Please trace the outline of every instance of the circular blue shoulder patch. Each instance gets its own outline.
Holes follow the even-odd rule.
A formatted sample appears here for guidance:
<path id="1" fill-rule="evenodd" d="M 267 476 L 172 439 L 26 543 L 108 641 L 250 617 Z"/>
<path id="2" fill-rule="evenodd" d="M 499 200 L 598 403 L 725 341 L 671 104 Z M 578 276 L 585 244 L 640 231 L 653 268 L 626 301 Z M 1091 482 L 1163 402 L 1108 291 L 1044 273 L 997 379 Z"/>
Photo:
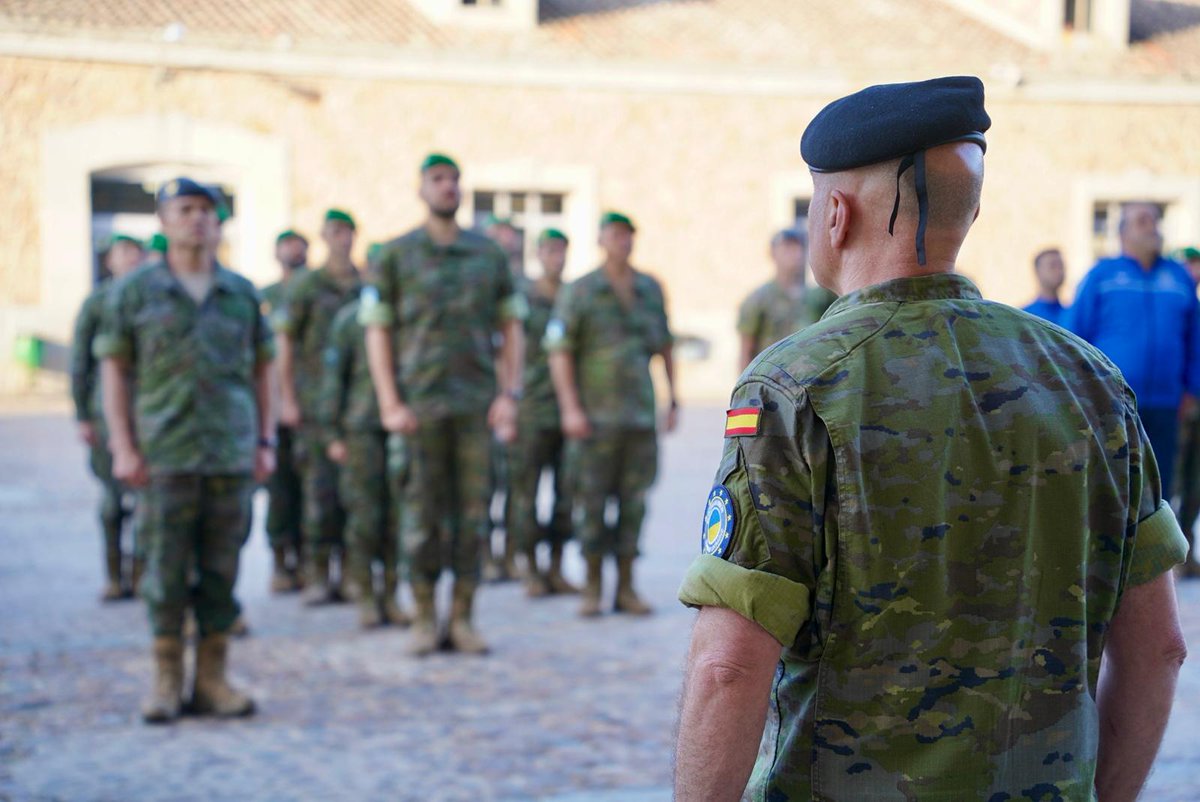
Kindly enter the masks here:
<path id="1" fill-rule="evenodd" d="M 717 485 L 711 491 L 707 502 L 702 523 L 701 549 L 704 554 L 720 557 L 724 556 L 731 541 L 735 523 L 735 513 L 733 500 L 727 488 L 722 485 Z"/>

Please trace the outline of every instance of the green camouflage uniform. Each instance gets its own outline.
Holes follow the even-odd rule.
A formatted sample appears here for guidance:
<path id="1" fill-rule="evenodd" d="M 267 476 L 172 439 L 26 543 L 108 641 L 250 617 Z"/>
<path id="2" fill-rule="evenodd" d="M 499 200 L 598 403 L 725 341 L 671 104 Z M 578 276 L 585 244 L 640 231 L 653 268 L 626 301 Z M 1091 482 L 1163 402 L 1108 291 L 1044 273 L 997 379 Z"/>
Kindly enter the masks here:
<path id="1" fill-rule="evenodd" d="M 740 334 L 753 338 L 759 350 L 764 350 L 772 344 L 818 321 L 836 298 L 834 294 L 820 287 L 803 286 L 798 295 L 792 295 L 775 280 L 771 280 L 752 292 L 743 302 L 739 310 L 737 329 Z"/>
<path id="2" fill-rule="evenodd" d="M 1200 408 L 1192 408 L 1180 426 L 1180 441 L 1178 449 L 1178 463 L 1175 473 L 1175 492 L 1178 497 L 1179 521 L 1190 548 L 1193 542 L 1193 530 L 1200 514 Z"/>
<path id="3" fill-rule="evenodd" d="M 291 427 L 278 425 L 276 431 L 276 469 L 267 482 L 268 504 L 266 531 L 271 549 L 290 548 L 299 554 L 303 547 L 302 508 L 302 491 L 295 434 Z M 261 289 L 264 315 L 272 321 L 284 306 L 286 288 L 284 282 L 280 281 Z M 297 268 L 288 279 L 289 284 L 305 272 L 306 268 Z"/>
<path id="4" fill-rule="evenodd" d="M 73 340 L 71 370 L 71 388 L 77 423 L 92 423 L 98 438 L 95 445 L 90 446 L 90 468 L 101 484 L 102 492 L 99 515 L 105 542 L 105 556 L 111 572 L 115 566 L 118 577 L 122 560 L 121 541 L 122 527 L 128 512 L 123 507 L 124 488 L 112 475 L 112 462 L 102 408 L 99 363 L 92 351 L 95 340 L 101 329 L 103 313 L 110 284 L 106 282 L 95 289 L 84 302 L 77 316 Z"/>
<path id="5" fill-rule="evenodd" d="M 307 539 L 306 558 L 320 565 L 327 564 L 331 551 L 342 548 L 345 511 L 339 497 L 337 467 L 326 455 L 327 439 L 319 424 L 319 401 L 326 348 L 333 319 L 344 306 L 356 298 L 361 288 L 361 283 L 356 273 L 344 284 L 338 283 L 326 266 L 306 272 L 291 282 L 287 290 L 283 307 L 273 319 L 275 331 L 291 340 L 293 348 L 295 388 L 301 412 L 301 422 L 297 433 L 298 455 L 297 463 L 302 477 L 303 530 Z"/>
<path id="6" fill-rule="evenodd" d="M 114 358 L 128 364 L 133 395 L 133 431 L 150 473 L 150 483 L 138 493 L 138 529 L 145 544 L 146 572 L 140 585 L 155 636 L 181 637 L 186 607 L 193 606 L 200 636 L 227 631 L 239 612 L 233 596 L 239 552 L 249 534 L 256 442 L 260 435 L 254 372 L 273 357 L 272 333 L 261 313 L 259 296 L 249 281 L 217 265 L 211 290 L 202 305 L 195 302 L 162 261 L 138 269 L 110 289 L 101 333 L 93 347 L 97 358 Z"/>
<path id="7" fill-rule="evenodd" d="M 537 495 L 540 478 L 545 470 L 552 470 L 554 478 L 554 503 L 551 518 L 543 533 L 551 544 L 563 544 L 570 536 L 570 503 L 563 463 L 564 440 L 561 429 L 557 401 L 549 369 L 548 356 L 542 341 L 553 314 L 555 298 L 543 295 L 535 282 L 523 281 L 521 287 L 528 302 L 529 312 L 525 327 L 526 344 L 524 382 L 524 395 L 519 407 L 518 439 L 510 449 L 509 497 L 511 502 L 508 517 L 507 532 L 519 549 L 528 552 L 544 537 L 537 520 Z"/>
<path id="8" fill-rule="evenodd" d="M 574 527 L 586 556 L 637 557 L 640 531 L 645 512 L 645 497 L 657 474 L 656 414 L 654 390 L 649 368 L 650 359 L 672 343 L 663 294 L 658 282 L 647 274 L 634 272 L 634 306 L 626 310 L 602 269 L 597 269 L 564 288 L 557 299 L 554 317 L 546 329 L 545 346 L 549 351 L 566 351 L 573 357 L 579 398 L 593 431 L 590 439 L 568 443 L 568 462 L 573 480 Z M 603 520 L 608 499 L 616 499 L 619 511 L 615 530 L 610 531 Z"/>
<path id="9" fill-rule="evenodd" d="M 450 567 L 458 579 L 478 581 L 480 548 L 489 531 L 490 469 L 490 434 L 485 417 L 497 390 L 494 335 L 507 321 L 526 317 L 524 298 L 516 292 L 504 253 L 486 237 L 464 230 L 449 247 L 435 244 L 422 227 L 386 244 L 372 269 L 359 316 L 364 326 L 386 326 L 393 334 L 399 393 L 418 419 L 419 431 L 403 439 L 407 450 L 407 475 L 403 481 L 401 527 L 404 556 L 414 582 L 435 582 L 443 565 L 438 531 L 449 526 Z"/>
<path id="10" fill-rule="evenodd" d="M 1092 800 L 1099 727 L 1095 693 L 1105 636 L 1124 588 L 1149 581 L 1181 560 L 1187 547 L 1161 494 L 1157 467 L 1137 415 L 1133 395 L 1107 357 L 1061 329 L 1000 304 L 982 301 L 974 285 L 959 275 L 898 279 L 852 293 L 833 304 L 820 323 L 764 352 L 744 373 L 732 395 L 733 410 L 754 409 L 744 435 L 729 436 L 704 521 L 703 549 L 679 590 L 684 604 L 727 607 L 760 624 L 785 647 L 775 679 L 761 750 L 747 792 L 748 799 Z"/>
<path id="11" fill-rule="evenodd" d="M 386 574 L 395 572 L 398 565 L 397 501 L 388 472 L 388 433 L 382 428 L 376 395 L 367 360 L 364 331 L 358 320 L 360 304 L 352 301 L 339 312 L 333 322 L 325 355 L 325 368 L 319 408 L 319 422 L 324 429 L 326 443 L 341 440 L 347 448 L 347 457 L 340 470 L 339 491 L 347 512 L 346 535 L 350 568 L 359 587 L 365 591 L 372 589 L 372 563 L 378 560 Z"/>

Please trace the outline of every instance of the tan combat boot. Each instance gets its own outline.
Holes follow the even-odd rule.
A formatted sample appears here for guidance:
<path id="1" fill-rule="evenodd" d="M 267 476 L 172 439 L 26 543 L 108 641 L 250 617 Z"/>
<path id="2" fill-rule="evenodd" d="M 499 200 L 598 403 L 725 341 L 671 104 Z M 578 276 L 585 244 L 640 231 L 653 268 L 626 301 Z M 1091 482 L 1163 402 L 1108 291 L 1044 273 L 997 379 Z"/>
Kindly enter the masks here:
<path id="1" fill-rule="evenodd" d="M 586 559 L 587 571 L 587 580 L 586 585 L 582 592 L 582 603 L 579 614 L 584 617 L 593 617 L 601 615 L 600 600 L 602 589 L 602 573 L 603 557 L 599 555 L 588 555 Z"/>
<path id="2" fill-rule="evenodd" d="M 277 546 L 272 548 L 273 554 L 273 570 L 269 588 L 271 593 L 278 594 L 291 592 L 297 589 L 295 577 L 287 567 L 287 549 L 283 546 Z"/>
<path id="3" fill-rule="evenodd" d="M 144 722 L 153 724 L 168 723 L 178 718 L 180 714 L 183 683 L 183 643 L 180 637 L 155 637 L 153 647 L 155 670 L 154 687 L 151 696 L 144 701 L 140 711 Z"/>
<path id="4" fill-rule="evenodd" d="M 472 610 L 476 589 L 476 583 L 464 580 L 456 579 L 453 590 L 452 612 L 449 627 L 449 639 L 452 649 L 467 654 L 486 654 L 489 650 L 487 645 L 472 625 Z"/>
<path id="5" fill-rule="evenodd" d="M 115 549 L 106 548 L 106 580 L 104 589 L 101 596 L 101 601 L 106 602 L 119 600 L 125 597 L 121 581 L 122 556 L 119 547 Z"/>
<path id="6" fill-rule="evenodd" d="M 384 587 L 382 605 L 382 616 L 385 623 L 400 627 L 407 627 L 412 623 L 412 619 L 404 612 L 397 597 L 398 579 L 396 569 L 389 567 L 384 569 Z"/>
<path id="7" fill-rule="evenodd" d="M 196 648 L 196 664 L 194 688 L 190 708 L 192 712 L 199 714 L 211 714 L 221 717 L 238 717 L 252 714 L 256 708 L 253 700 L 231 687 L 226 680 L 226 670 L 228 639 L 225 633 L 209 634 L 200 640 Z"/>
<path id="8" fill-rule="evenodd" d="M 412 588 L 414 596 L 415 612 L 408 650 L 411 655 L 424 656 L 432 653 L 438 649 L 438 634 L 435 604 L 435 584 L 423 582 L 419 583 L 414 582 Z"/>
<path id="9" fill-rule="evenodd" d="M 504 550 L 502 558 L 502 572 L 505 577 L 510 580 L 517 580 L 520 576 L 520 572 L 516 560 L 516 547 L 514 537 L 506 531 L 504 538 Z M 536 561 L 532 564 L 536 567 Z"/>
<path id="10" fill-rule="evenodd" d="M 532 598 L 545 597 L 551 593 L 551 589 L 545 578 L 538 569 L 537 562 L 537 550 L 535 546 L 528 549 L 525 553 L 525 560 L 526 566 L 524 574 L 524 586 L 527 597 Z"/>
<path id="11" fill-rule="evenodd" d="M 550 566 L 544 578 L 552 594 L 579 594 L 579 588 L 568 581 L 562 573 L 562 564 L 564 548 L 562 544 L 556 543 L 551 546 Z"/>
<path id="12" fill-rule="evenodd" d="M 652 613 L 652 609 L 639 597 L 633 587 L 633 557 L 622 556 L 617 558 L 618 568 L 618 581 L 616 597 L 614 607 L 615 612 L 637 615 L 648 615 Z"/>
<path id="13" fill-rule="evenodd" d="M 304 605 L 313 606 L 328 604 L 333 601 L 333 592 L 329 583 L 329 559 L 327 554 L 313 555 L 306 566 L 306 577 L 304 594 L 302 598 Z"/>
<path id="14" fill-rule="evenodd" d="M 230 627 L 228 631 L 228 636 L 236 638 L 246 638 L 250 633 L 248 623 L 243 613 L 239 613 Z"/>
<path id="15" fill-rule="evenodd" d="M 136 596 L 140 591 L 140 585 L 144 573 L 145 563 L 145 559 L 136 556 L 132 558 L 131 569 L 131 579 L 130 584 L 132 596 Z"/>

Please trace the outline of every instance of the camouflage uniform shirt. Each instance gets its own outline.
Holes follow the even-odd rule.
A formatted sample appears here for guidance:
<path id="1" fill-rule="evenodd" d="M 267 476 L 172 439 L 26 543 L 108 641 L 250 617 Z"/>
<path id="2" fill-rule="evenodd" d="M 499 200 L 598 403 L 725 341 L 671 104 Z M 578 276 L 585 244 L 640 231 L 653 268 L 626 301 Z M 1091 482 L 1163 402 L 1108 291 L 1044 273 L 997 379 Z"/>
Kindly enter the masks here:
<path id="1" fill-rule="evenodd" d="M 94 423 L 102 426 L 104 422 L 100 392 L 99 362 L 93 353 L 94 342 L 101 329 L 108 290 L 111 282 L 106 281 L 95 289 L 84 302 L 77 316 L 74 333 L 71 360 L 71 389 L 77 421 Z"/>
<path id="2" fill-rule="evenodd" d="M 294 269 L 287 281 L 280 280 L 260 289 L 260 293 L 263 303 L 262 307 L 264 315 L 270 320 L 274 320 L 276 315 L 283 310 L 288 286 L 297 279 L 309 271 L 305 266 Z"/>
<path id="3" fill-rule="evenodd" d="M 273 357 L 273 337 L 260 309 L 260 299 L 251 282 L 217 264 L 211 291 L 202 304 L 197 304 L 162 261 L 141 268 L 110 287 L 102 330 L 93 347 L 97 358 L 115 358 L 130 364 L 132 373 L 135 438 L 152 474 L 231 474 L 252 472 L 259 426 L 255 382 L 255 370 Z"/>
<path id="4" fill-rule="evenodd" d="M 753 338 L 760 350 L 765 349 L 774 343 L 818 321 L 837 296 L 821 287 L 804 286 L 798 295 L 793 296 L 774 279 L 759 287 L 746 298 L 739 309 L 737 328 L 739 333 Z"/>
<path id="5" fill-rule="evenodd" d="M 327 430 L 330 441 L 342 438 L 346 432 L 382 431 L 377 399 L 368 366 L 363 326 L 358 322 L 360 304 L 356 301 L 344 306 L 334 318 L 325 352 L 325 367 L 322 379 L 321 397 L 318 406 L 318 423 Z"/>
<path id="6" fill-rule="evenodd" d="M 545 346 L 548 351 L 563 350 L 573 355 L 579 396 L 585 412 L 593 426 L 638 429 L 654 429 L 656 416 L 653 384 L 649 369 L 650 358 L 672 343 L 662 290 L 658 282 L 647 274 L 635 271 L 633 284 L 634 302 L 630 309 L 624 307 L 601 267 L 560 291 L 553 318 L 546 329 Z"/>
<path id="7" fill-rule="evenodd" d="M 516 290 L 504 251 L 484 236 L 463 230 L 455 242 L 447 246 L 437 245 L 422 226 L 384 245 L 370 271 L 368 285 L 363 292 L 359 321 L 365 326 L 384 326 L 393 332 L 399 395 L 418 417 L 432 419 L 485 413 L 497 392 L 493 335 L 509 320 L 523 320 L 527 314 L 525 298 Z"/>
<path id="8" fill-rule="evenodd" d="M 560 424 L 557 401 L 548 363 L 548 354 L 542 342 L 554 310 L 555 298 L 545 296 L 540 290 L 537 282 L 522 280 L 519 285 L 528 300 L 529 316 L 526 321 L 526 348 L 524 366 L 524 396 L 520 405 L 520 430 L 533 429 L 558 429 Z"/>
<path id="9" fill-rule="evenodd" d="M 1133 395 L 1111 362 L 1092 347 L 1052 325 L 1002 305 L 983 301 L 970 281 L 954 274 L 896 280 L 854 292 L 836 302 L 817 325 L 768 349 L 744 373 L 732 396 L 745 435 L 729 436 L 705 520 L 702 548 L 679 593 L 685 604 L 725 606 L 760 624 L 784 646 L 748 796 L 752 799 L 1091 800 L 1097 754 L 1098 716 L 1094 697 L 1105 634 L 1125 587 L 1147 582 L 1183 559 L 1187 547 L 1159 487 L 1157 467 L 1137 417 Z"/>

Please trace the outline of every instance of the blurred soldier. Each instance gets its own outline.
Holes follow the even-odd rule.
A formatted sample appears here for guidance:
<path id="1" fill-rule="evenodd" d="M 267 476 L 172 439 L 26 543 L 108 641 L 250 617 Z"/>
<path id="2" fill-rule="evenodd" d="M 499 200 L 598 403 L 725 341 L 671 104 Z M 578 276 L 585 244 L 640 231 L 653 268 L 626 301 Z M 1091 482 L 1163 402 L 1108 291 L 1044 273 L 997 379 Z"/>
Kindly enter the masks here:
<path id="1" fill-rule="evenodd" d="M 740 337 L 740 368 L 747 366 L 756 355 L 773 343 L 816 322 L 836 297 L 824 288 L 807 286 L 805 271 L 806 259 L 806 245 L 802 233 L 791 229 L 784 229 L 775 234 L 771 241 L 770 254 L 776 270 L 776 276 L 749 295 L 740 307 L 737 326 Z"/>
<path id="2" fill-rule="evenodd" d="M 872 87 L 829 105 L 808 125 L 800 149 L 815 178 L 809 232 L 814 278 L 841 295 L 819 323 L 764 352 L 738 380 L 727 417 L 724 452 L 701 524 L 701 550 L 679 590 L 682 602 L 701 608 L 693 632 L 679 726 L 675 794 L 679 800 L 1134 800 L 1151 765 L 1170 711 L 1183 645 L 1170 571 L 1186 546 L 1160 490 L 1152 449 L 1138 423 L 1133 394 L 1107 357 L 1061 328 L 982 297 L 955 268 L 961 246 L 979 212 L 988 119 L 978 78 L 957 77 Z"/>
<path id="3" fill-rule="evenodd" d="M 439 533 L 446 534 L 454 586 L 448 633 L 450 647 L 463 652 L 482 653 L 488 648 L 472 624 L 472 610 L 480 573 L 480 550 L 488 531 L 490 425 L 502 442 L 511 442 L 516 434 L 517 403 L 522 373 L 524 298 L 517 292 L 502 250 L 483 236 L 458 228 L 455 218 L 461 199 L 458 166 L 447 156 L 432 153 L 421 165 L 420 197 L 429 210 L 425 224 L 385 245 L 363 294 L 360 319 L 367 328 L 368 355 L 384 428 L 403 435 L 407 454 L 401 517 L 402 548 L 409 567 L 416 611 L 410 651 L 418 655 L 431 653 L 439 644 L 434 589 L 444 564 Z M 503 336 L 498 349 L 494 339 L 498 331 Z"/>
<path id="4" fill-rule="evenodd" d="M 303 531 L 308 542 L 305 547 L 306 569 L 304 600 L 309 606 L 340 601 L 345 573 L 343 532 L 346 514 L 339 497 L 337 466 L 328 458 L 326 439 L 318 422 L 318 404 L 324 367 L 324 356 L 333 319 L 342 307 L 356 298 L 361 288 L 360 274 L 350 258 L 356 231 L 354 219 L 344 211 L 331 209 L 326 213 L 321 235 L 329 250 L 326 265 L 302 274 L 289 286 L 284 305 L 273 321 L 279 337 L 281 400 L 280 424 L 297 429 L 298 463 L 302 479 Z M 332 579 L 331 562 L 336 551 L 343 561 L 337 579 Z"/>
<path id="5" fill-rule="evenodd" d="M 560 230 L 550 228 L 539 234 L 537 254 L 544 273 L 537 281 L 522 283 L 530 308 L 525 327 L 525 393 L 519 405 L 518 438 L 510 449 L 510 506 L 507 530 L 509 541 L 517 544 L 527 560 L 525 582 L 527 595 L 534 597 L 555 593 L 577 593 L 578 589 L 569 583 L 562 574 L 563 548 L 571 533 L 570 505 L 563 459 L 564 441 L 546 352 L 542 342 L 561 288 L 569 240 Z M 546 469 L 553 473 L 554 502 L 548 526 L 540 526 L 537 517 L 537 498 L 540 479 Z M 538 568 L 537 545 L 545 539 L 551 549 L 549 567 L 544 573 Z"/>
<path id="6" fill-rule="evenodd" d="M 100 600 L 110 601 L 133 596 L 141 571 L 140 560 L 131 553 L 128 574 L 125 569 L 125 558 L 121 546 L 122 529 L 128 513 L 123 504 L 124 488 L 113 476 L 101 401 L 99 362 L 93 354 L 93 344 L 100 331 L 103 312 L 112 283 L 106 280 L 97 287 L 84 302 L 76 319 L 72 350 L 71 386 L 79 435 L 90 451 L 90 467 L 102 486 L 100 515 L 105 547 L 106 584 Z M 145 253 L 141 242 L 127 235 L 117 234 L 110 239 L 103 261 L 105 271 L 115 282 L 141 265 Z"/>
<path id="7" fill-rule="evenodd" d="M 485 223 L 485 233 L 487 237 L 497 244 L 506 255 L 511 270 L 515 279 L 522 279 L 525 275 L 523 239 L 523 233 L 513 224 L 512 219 L 489 215 Z"/>
<path id="8" fill-rule="evenodd" d="M 1184 567 L 1184 576 L 1191 579 L 1200 576 L 1200 565 L 1192 552 L 1194 531 L 1197 519 L 1200 514 L 1200 404 L 1185 405 L 1180 434 L 1179 463 L 1175 488 L 1178 498 L 1179 522 L 1189 545 L 1189 555 Z M 1176 260 L 1183 263 L 1194 283 L 1200 286 L 1200 249 L 1188 246 L 1175 254 Z"/>
<path id="9" fill-rule="evenodd" d="M 270 589 L 274 594 L 299 590 L 302 585 L 303 517 L 301 477 L 298 470 L 294 428 L 279 423 L 277 427 L 277 468 L 267 483 L 269 501 L 266 525 L 266 530 L 273 557 L 273 567 Z M 264 314 L 270 321 L 283 312 L 286 293 L 293 280 L 307 270 L 308 240 L 299 233 L 289 229 L 277 235 L 275 257 L 281 268 L 281 279 L 261 290 Z"/>
<path id="10" fill-rule="evenodd" d="M 1050 248 L 1041 251 L 1035 256 L 1033 264 L 1038 287 L 1038 297 L 1031 303 L 1022 309 L 1027 312 L 1061 326 L 1066 326 L 1067 308 L 1061 303 L 1059 295 L 1065 279 L 1065 264 L 1060 251 L 1056 248 Z"/>
<path id="11" fill-rule="evenodd" d="M 219 238 L 215 193 L 190 179 L 179 178 L 166 183 L 158 193 L 158 214 L 170 245 L 165 260 L 144 266 L 111 289 L 101 335 L 93 348 L 102 361 L 104 408 L 110 435 L 114 476 L 141 491 L 137 500 L 139 537 L 144 538 L 147 567 L 141 588 L 155 637 L 156 687 L 141 711 L 146 722 L 167 722 L 179 716 L 184 675 L 182 633 L 186 611 L 193 609 L 199 635 L 191 710 L 231 717 L 253 712 L 253 702 L 226 683 L 227 634 L 239 611 L 233 596 L 240 549 L 249 533 L 252 493 L 274 468 L 269 369 L 274 341 L 252 284 L 218 264 L 212 255 Z"/>
<path id="12" fill-rule="evenodd" d="M 652 612 L 633 589 L 633 570 L 645 508 L 645 497 L 657 474 L 657 447 L 655 397 L 649 366 L 652 355 L 662 356 L 670 394 L 664 430 L 673 431 L 677 415 L 672 344 L 661 287 L 655 279 L 630 265 L 635 229 L 628 216 L 610 211 L 601 218 L 599 243 L 606 257 L 603 265 L 561 291 L 545 339 L 564 432 L 569 441 L 575 528 L 587 565 L 587 580 L 580 615 L 599 616 L 603 559 L 610 554 L 616 557 L 619 572 L 614 611 L 642 615 Z M 614 529 L 607 526 L 604 513 L 611 499 L 619 511 Z"/>

